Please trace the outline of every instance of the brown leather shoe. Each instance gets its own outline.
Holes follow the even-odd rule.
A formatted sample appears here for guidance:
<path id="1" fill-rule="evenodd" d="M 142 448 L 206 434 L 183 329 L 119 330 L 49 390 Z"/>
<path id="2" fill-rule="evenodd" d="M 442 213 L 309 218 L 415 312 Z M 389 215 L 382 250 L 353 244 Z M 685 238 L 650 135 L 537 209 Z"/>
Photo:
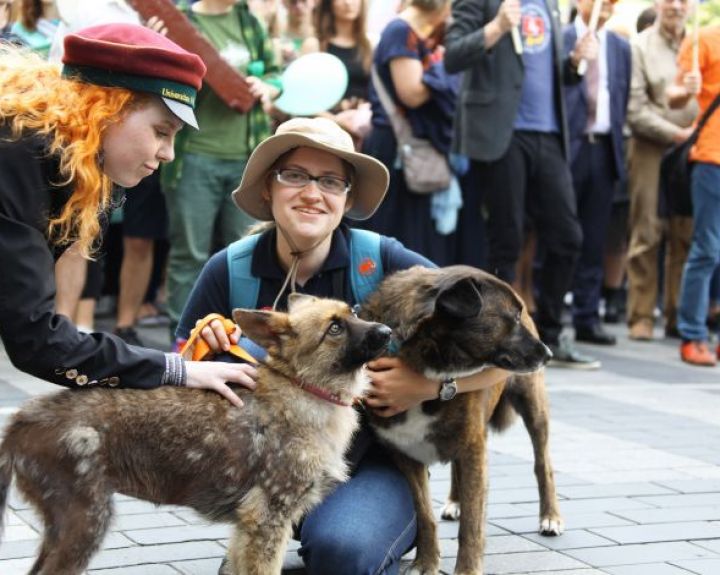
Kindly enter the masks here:
<path id="1" fill-rule="evenodd" d="M 681 344 L 680 351 L 681 359 L 685 362 L 693 365 L 702 366 L 715 366 L 717 361 L 716 354 L 713 354 L 708 347 L 707 343 L 703 341 L 688 341 Z"/>
<path id="2" fill-rule="evenodd" d="M 647 319 L 640 319 L 629 327 L 629 338 L 638 341 L 649 341 L 653 340 L 653 330 L 654 326 L 652 321 Z"/>

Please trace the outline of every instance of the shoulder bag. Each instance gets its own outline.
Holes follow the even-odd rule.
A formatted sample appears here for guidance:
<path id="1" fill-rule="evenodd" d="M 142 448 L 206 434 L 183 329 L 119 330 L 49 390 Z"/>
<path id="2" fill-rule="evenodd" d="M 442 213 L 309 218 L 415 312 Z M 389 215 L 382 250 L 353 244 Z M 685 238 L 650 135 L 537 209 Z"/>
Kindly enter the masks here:
<path id="1" fill-rule="evenodd" d="M 659 183 L 659 192 L 662 199 L 665 203 L 666 215 L 693 216 L 691 186 L 691 178 L 692 164 L 689 159 L 690 151 L 696 143 L 705 124 L 720 104 L 720 94 L 718 94 L 702 116 L 692 134 L 684 142 L 675 144 L 664 153 L 660 166 Z"/>
<path id="2" fill-rule="evenodd" d="M 426 194 L 448 189 L 453 175 L 446 156 L 437 150 L 428 139 L 420 138 L 413 135 L 411 126 L 408 121 L 396 107 L 382 82 L 375 66 L 371 69 L 372 81 L 380 100 L 381 104 L 389 118 L 398 144 L 398 156 L 400 160 L 407 187 L 410 191 L 420 194 Z"/>

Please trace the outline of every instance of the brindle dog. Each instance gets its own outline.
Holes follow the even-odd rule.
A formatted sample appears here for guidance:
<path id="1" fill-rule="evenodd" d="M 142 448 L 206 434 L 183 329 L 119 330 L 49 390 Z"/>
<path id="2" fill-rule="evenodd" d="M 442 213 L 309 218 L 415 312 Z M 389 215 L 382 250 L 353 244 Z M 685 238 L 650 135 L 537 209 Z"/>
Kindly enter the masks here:
<path id="1" fill-rule="evenodd" d="M 388 276 L 362 308 L 361 318 L 382 322 L 391 327 L 398 344 L 398 357 L 428 377 L 438 379 L 453 378 L 476 373 L 485 368 L 495 366 L 514 372 L 507 380 L 487 390 L 459 394 L 450 401 L 433 400 L 391 418 L 372 416 L 371 422 L 379 437 L 395 449 L 398 463 L 408 478 L 413 492 L 418 518 L 417 554 L 411 572 L 427 575 L 438 573 L 440 555 L 428 483 L 427 466 L 438 461 L 452 463 L 452 489 L 443 515 L 459 519 L 459 548 L 455 571 L 459 575 L 477 575 L 483 572 L 484 528 L 487 491 L 486 445 L 489 426 L 503 430 L 512 420 L 513 409 L 521 415 L 532 440 L 540 499 L 540 532 L 549 536 L 562 533 L 563 524 L 558 508 L 548 446 L 548 408 L 542 367 L 552 355 L 542 342 L 522 301 L 509 285 L 477 269 L 465 265 L 438 269 L 413 268 Z"/>
<path id="2" fill-rule="evenodd" d="M 102 541 L 113 515 L 112 494 L 117 492 L 156 503 L 190 506 L 209 520 L 235 523 L 228 557 L 232 574 L 279 575 L 291 524 L 318 502 L 331 486 L 346 479 L 345 450 L 357 426 L 356 410 L 351 406 L 353 398 L 362 393 L 368 383 L 362 365 L 382 352 L 392 332 L 386 326 L 357 319 L 345 303 L 302 296 L 291 298 L 289 314 L 235 309 L 234 318 L 246 334 L 268 349 L 267 361 L 259 367 L 256 391 L 237 389 L 246 405 L 238 409 L 216 393 L 188 388 L 162 387 L 151 390 L 107 389 L 69 390 L 29 401 L 12 419 L 0 449 L 0 518 L 4 509 L 13 472 L 19 489 L 39 512 L 46 526 L 39 556 L 29 573 L 47 575 L 74 575 L 82 573 Z"/>

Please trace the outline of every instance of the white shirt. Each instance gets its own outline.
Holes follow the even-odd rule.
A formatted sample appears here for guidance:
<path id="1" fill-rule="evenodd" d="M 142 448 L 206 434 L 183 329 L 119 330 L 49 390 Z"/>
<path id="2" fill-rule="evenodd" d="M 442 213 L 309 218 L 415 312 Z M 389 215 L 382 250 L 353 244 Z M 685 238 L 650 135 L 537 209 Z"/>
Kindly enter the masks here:
<path id="1" fill-rule="evenodd" d="M 607 42 L 607 32 L 604 27 L 596 31 L 596 36 L 598 40 L 598 67 L 599 79 L 597 105 L 596 118 L 595 122 L 589 131 L 595 134 L 609 134 L 611 130 L 610 105 L 610 95 L 608 83 Z M 582 38 L 589 29 L 580 16 L 577 16 L 574 21 L 577 37 Z"/>

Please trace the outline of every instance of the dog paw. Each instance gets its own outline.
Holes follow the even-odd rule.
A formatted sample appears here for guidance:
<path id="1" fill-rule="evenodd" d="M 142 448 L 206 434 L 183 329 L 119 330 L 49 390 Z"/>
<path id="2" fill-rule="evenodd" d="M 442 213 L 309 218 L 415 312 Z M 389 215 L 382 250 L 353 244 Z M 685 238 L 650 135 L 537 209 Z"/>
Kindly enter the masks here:
<path id="1" fill-rule="evenodd" d="M 546 518 L 542 518 L 539 527 L 539 533 L 544 536 L 557 536 L 563 533 L 564 527 L 564 523 L 561 517 L 547 517 Z"/>
<path id="2" fill-rule="evenodd" d="M 458 520 L 460 516 L 460 507 L 458 502 L 452 501 L 448 501 L 444 506 L 441 512 L 441 518 L 445 520 Z"/>
<path id="3" fill-rule="evenodd" d="M 404 575 L 439 575 L 439 567 L 433 567 L 421 566 L 417 564 L 411 564 L 405 572 Z"/>

